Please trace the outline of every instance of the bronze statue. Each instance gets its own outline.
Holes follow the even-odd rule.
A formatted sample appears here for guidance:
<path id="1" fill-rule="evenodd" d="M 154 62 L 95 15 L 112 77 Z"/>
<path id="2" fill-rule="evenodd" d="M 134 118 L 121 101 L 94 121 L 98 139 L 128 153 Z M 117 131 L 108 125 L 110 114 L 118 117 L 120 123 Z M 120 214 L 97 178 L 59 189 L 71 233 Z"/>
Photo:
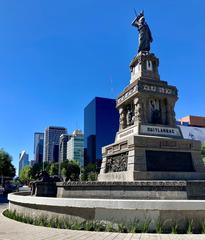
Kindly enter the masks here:
<path id="1" fill-rule="evenodd" d="M 150 50 L 150 44 L 153 40 L 151 33 L 151 32 L 148 25 L 145 21 L 144 15 L 144 11 L 141 11 L 140 14 L 137 15 L 135 19 L 132 23 L 132 26 L 134 26 L 138 28 L 139 34 L 139 45 L 138 52 L 144 51 L 149 52 Z"/>

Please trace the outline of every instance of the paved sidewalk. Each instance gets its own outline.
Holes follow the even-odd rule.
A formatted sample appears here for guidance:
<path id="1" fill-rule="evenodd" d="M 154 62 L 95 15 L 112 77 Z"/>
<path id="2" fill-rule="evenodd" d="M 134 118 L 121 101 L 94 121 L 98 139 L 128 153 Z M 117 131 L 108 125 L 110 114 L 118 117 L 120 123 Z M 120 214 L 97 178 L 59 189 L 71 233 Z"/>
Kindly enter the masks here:
<path id="1" fill-rule="evenodd" d="M 96 232 L 80 231 L 60 229 L 55 229 L 44 227 L 35 226 L 18 222 L 7 218 L 2 215 L 2 211 L 8 207 L 8 203 L 0 203 L 0 240 L 59 240 L 116 240 L 205 240 L 205 235 L 185 235 L 163 234 L 131 234 L 103 232 Z"/>

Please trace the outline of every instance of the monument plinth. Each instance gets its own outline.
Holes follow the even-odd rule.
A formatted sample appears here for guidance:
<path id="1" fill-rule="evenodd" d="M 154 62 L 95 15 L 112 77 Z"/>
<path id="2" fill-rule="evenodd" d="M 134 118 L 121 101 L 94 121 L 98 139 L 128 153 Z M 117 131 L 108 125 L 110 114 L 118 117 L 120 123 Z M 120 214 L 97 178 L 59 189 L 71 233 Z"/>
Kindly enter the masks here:
<path id="1" fill-rule="evenodd" d="M 103 159 L 100 173 L 98 179 L 100 181 L 123 181 L 146 180 L 150 179 L 155 180 L 172 179 L 205 179 L 205 169 L 201 157 L 201 145 L 199 141 L 189 140 L 183 138 L 180 128 L 176 126 L 175 112 L 174 111 L 175 104 L 178 99 L 178 92 L 176 87 L 170 85 L 165 81 L 161 80 L 158 72 L 159 60 L 154 54 L 149 52 L 150 44 L 149 40 L 143 38 L 147 38 L 147 34 L 143 35 L 147 30 L 150 38 L 151 34 L 147 24 L 143 22 L 145 24 L 143 32 L 141 27 L 139 31 L 142 31 L 139 40 L 141 41 L 138 53 L 131 62 L 130 66 L 131 76 L 129 85 L 124 89 L 117 99 L 116 104 L 120 116 L 119 121 L 119 130 L 116 135 L 115 142 L 102 148 Z"/>

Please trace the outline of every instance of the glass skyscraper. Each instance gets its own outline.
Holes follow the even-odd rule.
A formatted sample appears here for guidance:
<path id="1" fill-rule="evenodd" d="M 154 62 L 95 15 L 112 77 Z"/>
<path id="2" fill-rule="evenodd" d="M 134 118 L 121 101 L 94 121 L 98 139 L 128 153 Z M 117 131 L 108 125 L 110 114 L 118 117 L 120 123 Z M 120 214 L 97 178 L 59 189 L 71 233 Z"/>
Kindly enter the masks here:
<path id="1" fill-rule="evenodd" d="M 63 134 L 67 134 L 67 129 L 63 127 L 49 126 L 49 127 L 45 129 L 44 138 L 44 162 L 58 162 L 59 160 L 59 146 L 60 136 Z"/>
<path id="2" fill-rule="evenodd" d="M 43 159 L 43 153 L 44 137 L 44 133 L 37 132 L 35 133 L 34 134 L 34 162 L 37 163 L 42 163 Z"/>
<path id="3" fill-rule="evenodd" d="M 25 166 L 29 165 L 29 153 L 28 155 L 24 149 L 19 155 L 19 177 L 21 172 L 21 171 Z"/>
<path id="4" fill-rule="evenodd" d="M 59 162 L 62 162 L 67 159 L 67 142 L 69 141 L 72 136 L 71 134 L 63 134 L 60 136 L 59 145 Z"/>
<path id="5" fill-rule="evenodd" d="M 84 108 L 84 137 L 85 163 L 86 166 L 89 163 L 95 163 L 99 168 L 102 160 L 102 155 L 101 150 L 103 146 L 110 144 L 114 141 L 116 133 L 119 127 L 119 114 L 116 108 L 116 103 L 115 99 L 111 99 L 98 97 L 96 97 Z"/>

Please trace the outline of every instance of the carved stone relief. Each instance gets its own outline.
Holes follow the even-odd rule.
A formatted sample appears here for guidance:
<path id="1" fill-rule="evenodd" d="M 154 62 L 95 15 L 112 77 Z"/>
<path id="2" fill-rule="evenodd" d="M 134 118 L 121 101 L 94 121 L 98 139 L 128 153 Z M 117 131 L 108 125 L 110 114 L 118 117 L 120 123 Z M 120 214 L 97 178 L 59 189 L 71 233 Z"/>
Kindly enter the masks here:
<path id="1" fill-rule="evenodd" d="M 128 154 L 128 152 L 124 152 L 126 153 L 122 153 L 117 155 L 107 157 L 106 163 L 106 167 L 105 171 L 106 173 L 109 172 L 116 172 L 127 171 Z"/>
<path id="2" fill-rule="evenodd" d="M 133 123 L 133 114 L 132 110 L 128 108 L 126 116 L 126 120 L 127 126 L 131 126 Z"/>
<path id="3" fill-rule="evenodd" d="M 125 116 L 125 112 L 123 108 L 120 108 L 119 111 L 119 129 L 121 130 L 125 128 L 126 127 Z"/>
<path id="4" fill-rule="evenodd" d="M 162 99 L 161 104 L 161 115 L 162 123 L 163 125 L 167 125 L 168 124 L 167 115 L 167 100 L 166 99 Z"/>
<path id="5" fill-rule="evenodd" d="M 161 106 L 160 106 L 161 104 L 160 100 L 156 98 L 153 98 L 149 100 L 149 107 L 150 119 L 150 123 L 155 124 L 161 124 Z"/>
<path id="6" fill-rule="evenodd" d="M 124 127 L 125 126 L 124 128 L 128 127 L 134 124 L 135 117 L 134 112 L 134 105 L 131 103 L 127 104 L 124 108 L 126 110 L 122 110 L 125 112 L 125 123 Z"/>
<path id="7" fill-rule="evenodd" d="M 134 120 L 135 124 L 138 124 L 142 122 L 142 104 L 140 100 L 138 99 L 140 98 L 136 98 L 135 100 L 134 98 Z"/>
<path id="8" fill-rule="evenodd" d="M 174 126 L 176 125 L 175 113 L 174 109 L 175 101 L 169 101 L 168 104 L 168 119 L 169 125 Z"/>

